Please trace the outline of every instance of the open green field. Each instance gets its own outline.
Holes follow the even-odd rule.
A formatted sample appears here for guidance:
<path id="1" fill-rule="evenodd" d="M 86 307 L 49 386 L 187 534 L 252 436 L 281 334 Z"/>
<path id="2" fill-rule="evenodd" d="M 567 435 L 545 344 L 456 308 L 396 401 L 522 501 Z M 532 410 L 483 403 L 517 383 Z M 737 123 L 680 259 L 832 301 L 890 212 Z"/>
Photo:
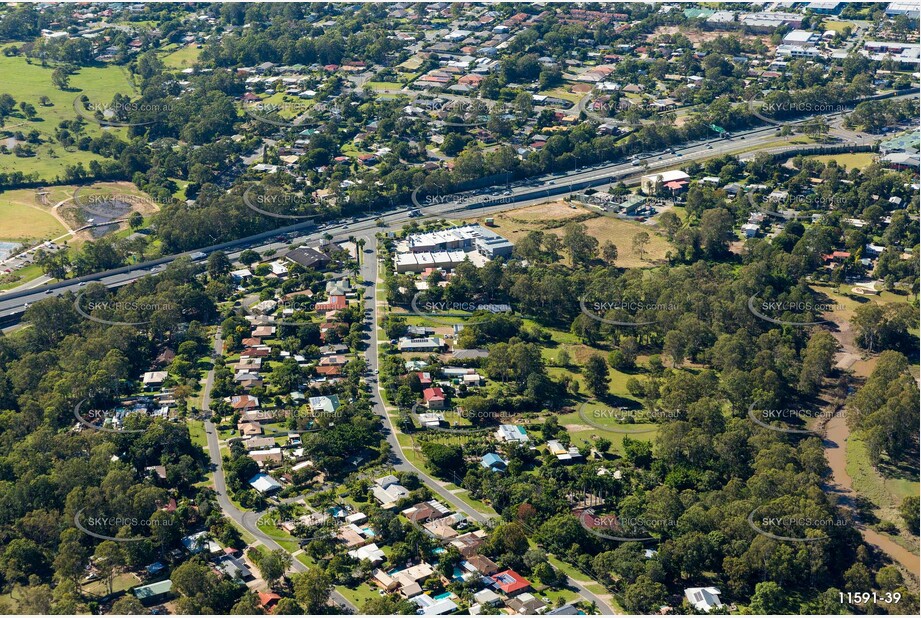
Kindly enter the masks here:
<path id="1" fill-rule="evenodd" d="M 192 67 L 197 61 L 201 51 L 195 43 L 183 46 L 172 46 L 168 48 L 173 50 L 166 54 L 161 59 L 165 67 L 172 69 L 183 69 Z"/>
<path id="2" fill-rule="evenodd" d="M 62 178 L 67 167 L 82 163 L 84 168 L 88 169 L 91 161 L 100 161 L 104 158 L 89 152 L 81 151 L 67 151 L 58 144 L 47 142 L 33 146 L 34 156 L 20 157 L 13 154 L 0 154 L 0 172 L 8 173 L 18 171 L 28 175 L 35 174 L 38 180 L 53 182 Z M 33 127 L 25 127 L 26 132 L 31 131 Z M 21 125 L 18 130 L 24 130 Z"/>
<path id="3" fill-rule="evenodd" d="M 603 437 L 611 441 L 611 452 L 623 454 L 623 441 L 626 436 L 634 440 L 652 441 L 655 437 L 657 430 L 655 424 L 643 423 L 630 424 L 617 422 L 613 417 L 594 418 L 592 412 L 601 406 L 588 406 L 585 414 L 595 425 L 588 424 L 582 416 L 577 412 L 561 415 L 558 418 L 560 425 L 566 428 L 570 435 L 572 445 L 580 447 L 588 443 L 593 443 L 596 438 Z M 604 430 L 600 427 L 609 427 Z"/>
<path id="4" fill-rule="evenodd" d="M 831 161 L 836 161 L 838 165 L 849 169 L 860 169 L 868 166 L 874 162 L 877 156 L 876 153 L 869 152 L 865 153 L 843 153 L 828 155 L 820 155 L 807 157 L 827 165 Z"/>
<path id="5" fill-rule="evenodd" d="M 311 109 L 315 105 L 315 101 L 308 99 L 302 99 L 296 96 L 289 95 L 284 92 L 276 92 L 257 103 L 245 105 L 245 109 L 250 115 L 258 117 L 277 117 L 284 121 L 293 121 Z"/>
<path id="6" fill-rule="evenodd" d="M 403 88 L 404 83 L 392 82 L 381 82 L 369 81 L 363 85 L 376 91 L 399 90 Z"/>
<path id="7" fill-rule="evenodd" d="M 856 24 L 852 22 L 847 21 L 825 20 L 820 27 L 823 30 L 831 30 L 837 33 L 842 32 L 845 28 L 850 27 L 852 32 L 856 29 Z"/>
<path id="8" fill-rule="evenodd" d="M 569 101 L 575 104 L 579 102 L 584 95 L 582 94 L 570 91 L 570 84 L 540 92 L 539 94 L 557 98 Z"/>
<path id="9" fill-rule="evenodd" d="M 115 576 L 113 583 L 113 592 L 123 591 L 138 585 L 141 583 L 138 577 L 131 573 L 122 573 Z M 108 594 L 105 583 L 101 578 L 83 586 L 83 593 L 92 597 L 103 597 Z"/>
<path id="10" fill-rule="evenodd" d="M 204 427 L 204 422 L 192 419 L 191 419 L 186 422 L 188 427 L 192 443 L 207 451 L 207 438 Z"/>
<path id="11" fill-rule="evenodd" d="M 353 588 L 344 585 L 336 586 L 335 590 L 359 608 L 366 602 L 371 599 L 377 598 L 380 596 L 377 588 L 373 587 L 367 583 L 362 583 Z"/>
<path id="12" fill-rule="evenodd" d="M 78 115 L 72 104 L 78 96 L 85 95 L 95 104 L 108 103 L 117 92 L 132 97 L 134 92 L 126 71 L 120 67 L 104 65 L 81 68 L 71 76 L 68 90 L 61 90 L 52 85 L 51 78 L 55 65 L 49 65 L 44 67 L 21 56 L 6 56 L 0 53 L 0 74 L 5 76 L 0 91 L 11 95 L 18 102 L 26 102 L 34 105 L 37 116 L 30 121 L 19 111 L 7 118 L 2 131 L 8 134 L 18 131 L 26 134 L 35 129 L 41 134 L 42 144 L 35 147 L 38 156 L 18 157 L 12 154 L 0 154 L 0 172 L 21 171 L 26 174 L 37 173 L 40 178 L 52 180 L 63 173 L 65 167 L 82 162 L 86 167 L 91 160 L 101 159 L 95 154 L 80 151 L 69 152 L 54 141 L 53 134 L 61 120 L 73 120 Z M 86 134 L 97 137 L 104 130 L 124 131 L 124 129 L 105 129 L 94 122 L 86 122 Z M 42 105 L 39 98 L 44 95 L 48 97 L 50 105 Z M 15 140 L 8 139 L 3 142 L 12 150 Z"/>
<path id="13" fill-rule="evenodd" d="M 5 290 L 19 286 L 40 276 L 43 274 L 41 268 L 37 265 L 33 264 L 17 270 L 11 274 L 5 274 L 0 277 L 0 290 Z"/>
<path id="14" fill-rule="evenodd" d="M 55 238 L 65 234 L 69 231 L 37 201 L 36 191 L 32 189 L 20 189 L 0 192 L 0 241 L 23 242 L 30 240 Z"/>

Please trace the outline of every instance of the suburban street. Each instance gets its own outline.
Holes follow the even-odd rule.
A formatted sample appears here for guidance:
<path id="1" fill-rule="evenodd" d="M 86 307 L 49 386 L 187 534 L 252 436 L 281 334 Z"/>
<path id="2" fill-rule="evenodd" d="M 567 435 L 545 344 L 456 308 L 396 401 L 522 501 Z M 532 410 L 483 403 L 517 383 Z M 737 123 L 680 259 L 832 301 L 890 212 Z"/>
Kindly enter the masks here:
<path id="1" fill-rule="evenodd" d="M 379 369 L 378 351 L 381 343 L 377 334 L 381 318 L 380 307 L 376 297 L 378 277 L 378 255 L 374 233 L 361 236 L 367 239 L 365 252 L 362 257 L 361 274 L 366 287 L 371 296 L 365 294 L 365 307 L 372 310 L 372 321 L 370 325 L 370 337 L 368 341 L 368 363 L 374 377 L 372 392 L 372 398 L 375 411 L 381 415 L 384 421 L 384 430 L 387 441 L 391 448 L 391 465 L 394 470 L 415 473 L 437 497 L 479 524 L 487 522 L 491 517 L 476 510 L 459 498 L 441 483 L 411 463 L 407 458 L 399 442 L 396 429 L 385 405 L 378 374 L 373 373 Z M 567 578 L 568 586 L 577 590 L 587 600 L 596 604 L 601 614 L 610 615 L 616 614 L 605 601 L 571 578 Z"/>
<path id="2" fill-rule="evenodd" d="M 224 514 L 235 522 L 239 528 L 244 529 L 255 537 L 270 550 L 283 549 L 277 542 L 260 531 L 252 521 L 245 518 L 247 511 L 243 511 L 237 508 L 228 497 L 228 493 L 221 454 L 217 427 L 208 419 L 204 423 L 212 469 L 214 473 L 214 486 L 217 496 L 217 500 Z M 207 374 L 204 386 L 202 412 L 210 412 L 210 392 L 213 384 L 214 372 L 213 367 Z M 338 592 L 334 590 L 331 595 L 331 599 L 335 604 L 352 612 L 357 612 L 358 608 Z M 219 332 L 215 335 L 213 351 L 216 356 L 221 354 L 223 347 L 223 343 Z M 292 570 L 299 573 L 307 571 L 307 567 L 295 557 L 292 561 Z"/>
<path id="3" fill-rule="evenodd" d="M 409 462 L 398 440 L 396 429 L 386 409 L 379 381 L 375 374 L 371 391 L 374 409 L 383 419 L 385 437 L 391 448 L 391 465 L 394 471 L 413 472 L 442 500 L 478 524 L 485 524 L 491 517 L 474 509 L 449 490 L 443 484 Z M 238 509 L 229 498 L 220 449 L 220 442 L 217 427 L 207 418 L 204 423 L 218 503 L 224 514 L 270 549 L 283 549 L 279 544 L 256 527 L 252 517 L 246 518 L 248 512 Z M 369 232 L 361 235 L 367 242 L 360 271 L 366 289 L 365 306 L 372 311 L 372 321 L 370 325 L 367 356 L 369 369 L 373 372 L 379 369 L 378 350 L 380 343 L 377 333 L 381 317 L 376 297 L 378 274 L 378 257 L 375 234 Z M 615 614 L 607 603 L 575 580 L 568 578 L 568 586 L 577 590 L 587 600 L 596 604 L 602 614 Z M 207 374 L 203 387 L 202 412 L 210 411 L 210 394 L 215 373 L 213 367 Z M 336 604 L 353 612 L 359 609 L 338 592 L 334 590 L 331 597 Z M 213 354 L 220 355 L 223 349 L 223 342 L 218 331 L 213 339 Z M 294 557 L 291 569 L 296 572 L 305 572 L 308 568 Z"/>

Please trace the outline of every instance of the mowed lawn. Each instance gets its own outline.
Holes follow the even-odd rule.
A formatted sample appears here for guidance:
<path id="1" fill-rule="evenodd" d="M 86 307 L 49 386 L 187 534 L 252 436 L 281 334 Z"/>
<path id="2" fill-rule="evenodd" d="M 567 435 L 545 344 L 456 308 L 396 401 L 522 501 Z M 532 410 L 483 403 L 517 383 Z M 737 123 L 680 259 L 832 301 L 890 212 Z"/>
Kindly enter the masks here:
<path id="1" fill-rule="evenodd" d="M 601 215 L 594 211 L 580 207 L 573 208 L 562 202 L 552 202 L 494 214 L 489 217 L 495 221 L 490 227 L 499 234 L 514 243 L 525 236 L 531 231 L 537 230 L 563 236 L 565 223 L 577 220 L 585 226 L 588 234 L 598 240 L 599 247 L 610 240 L 618 249 L 618 257 L 615 265 L 622 268 L 635 268 L 652 266 L 656 262 L 664 259 L 670 244 L 665 238 L 656 234 L 653 227 L 632 221 Z M 634 253 L 632 248 L 633 238 L 642 231 L 649 234 L 650 239 L 642 259 Z M 485 225 L 486 216 L 467 221 Z"/>
<path id="2" fill-rule="evenodd" d="M 195 43 L 183 46 L 170 46 L 170 51 L 161 58 L 164 66 L 170 69 L 183 69 L 192 67 L 197 61 L 201 51 L 197 46 L 198 45 Z"/>
<path id="3" fill-rule="evenodd" d="M 22 242 L 32 239 L 52 239 L 67 233 L 65 227 L 54 217 L 37 204 L 34 189 L 9 190 L 0 194 L 0 240 Z"/>
<path id="4" fill-rule="evenodd" d="M 860 169 L 868 166 L 874 162 L 877 156 L 876 153 L 869 152 L 865 153 L 843 153 L 828 155 L 819 155 L 808 157 L 827 165 L 831 161 L 836 161 L 838 165 L 849 169 Z"/>
<path id="5" fill-rule="evenodd" d="M 30 63 L 22 56 L 8 57 L 0 54 L 0 72 L 4 77 L 0 92 L 11 95 L 17 102 L 26 102 L 34 105 L 37 117 L 29 121 L 19 112 L 7 118 L 0 134 L 20 131 L 26 135 L 33 130 L 39 131 L 43 143 L 35 148 L 38 156 L 18 157 L 12 154 L 0 154 L 0 172 L 21 171 L 26 174 L 38 173 L 40 178 L 51 180 L 62 174 L 66 166 L 82 162 L 86 166 L 93 160 L 99 160 L 100 156 L 80 151 L 68 152 L 54 140 L 53 135 L 60 121 L 75 119 L 74 100 L 84 94 L 95 104 L 109 103 L 117 92 L 133 98 L 134 92 L 125 70 L 116 66 L 104 66 L 84 67 L 71 76 L 68 90 L 63 91 L 53 86 L 51 80 L 55 65 L 43 67 L 37 63 Z M 105 129 L 94 122 L 87 122 L 85 132 L 91 136 L 100 136 L 103 130 L 125 131 L 125 129 Z M 52 103 L 47 106 L 41 105 L 40 98 L 44 94 Z"/>

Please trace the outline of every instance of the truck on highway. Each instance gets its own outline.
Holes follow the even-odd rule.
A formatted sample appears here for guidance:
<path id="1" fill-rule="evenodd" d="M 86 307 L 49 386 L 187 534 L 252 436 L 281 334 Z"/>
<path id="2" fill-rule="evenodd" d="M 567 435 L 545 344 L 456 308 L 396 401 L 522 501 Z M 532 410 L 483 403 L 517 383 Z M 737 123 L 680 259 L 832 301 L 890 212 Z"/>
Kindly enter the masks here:
<path id="1" fill-rule="evenodd" d="M 207 256 L 207 254 L 203 252 L 196 252 L 189 255 L 189 256 L 192 261 L 199 261 L 205 259 Z"/>

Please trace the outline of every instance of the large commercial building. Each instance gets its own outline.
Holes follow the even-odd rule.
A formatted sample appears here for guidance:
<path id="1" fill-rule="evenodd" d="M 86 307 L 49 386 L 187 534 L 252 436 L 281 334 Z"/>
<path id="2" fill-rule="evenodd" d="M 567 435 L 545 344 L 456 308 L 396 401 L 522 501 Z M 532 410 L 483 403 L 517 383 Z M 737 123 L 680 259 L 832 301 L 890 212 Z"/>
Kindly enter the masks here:
<path id="1" fill-rule="evenodd" d="M 653 195 L 662 187 L 673 189 L 679 188 L 687 185 L 690 179 L 688 174 L 680 170 L 671 170 L 669 171 L 647 175 L 641 177 L 641 190 L 647 195 Z"/>
<path id="2" fill-rule="evenodd" d="M 921 9 L 917 2 L 891 2 L 885 11 L 885 15 L 892 17 L 900 15 L 904 15 L 911 19 L 918 19 L 921 14 Z"/>
<path id="3" fill-rule="evenodd" d="M 511 255 L 514 247 L 512 243 L 493 231 L 476 224 L 471 224 L 458 227 L 412 235 L 398 245 L 395 262 L 397 272 L 421 272 L 430 268 L 452 269 L 468 258 L 475 263 Z"/>

